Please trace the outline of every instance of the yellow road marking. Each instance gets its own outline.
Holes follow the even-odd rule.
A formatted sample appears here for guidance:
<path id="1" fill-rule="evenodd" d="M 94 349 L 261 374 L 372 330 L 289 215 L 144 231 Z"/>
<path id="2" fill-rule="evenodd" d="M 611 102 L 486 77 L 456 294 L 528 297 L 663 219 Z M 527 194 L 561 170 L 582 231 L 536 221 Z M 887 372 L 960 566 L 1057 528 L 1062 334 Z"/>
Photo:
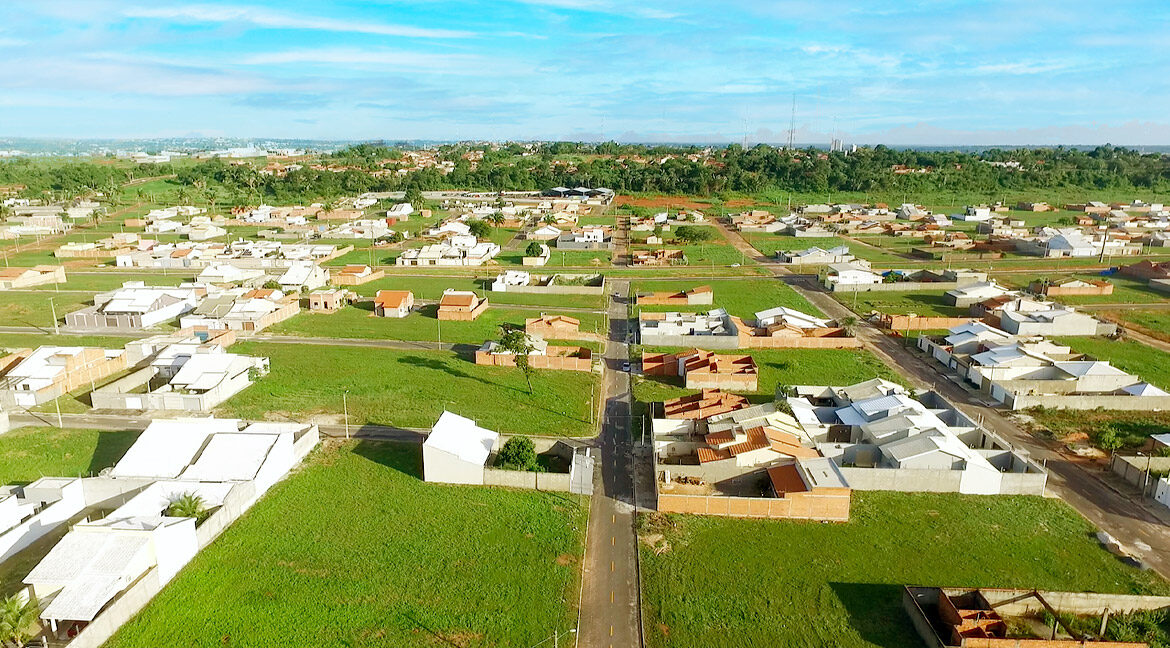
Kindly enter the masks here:
<path id="1" fill-rule="evenodd" d="M 610 636 L 612 637 L 614 634 L 614 626 L 611 625 L 610 628 Z"/>
<path id="2" fill-rule="evenodd" d="M 611 561 L 611 571 L 612 573 L 615 569 L 615 562 L 613 561 Z"/>
<path id="3" fill-rule="evenodd" d="M 611 591 L 611 603 L 613 603 L 615 598 L 615 594 L 614 591 Z"/>
<path id="4" fill-rule="evenodd" d="M 611 545 L 616 545 L 616 537 L 611 537 Z"/>

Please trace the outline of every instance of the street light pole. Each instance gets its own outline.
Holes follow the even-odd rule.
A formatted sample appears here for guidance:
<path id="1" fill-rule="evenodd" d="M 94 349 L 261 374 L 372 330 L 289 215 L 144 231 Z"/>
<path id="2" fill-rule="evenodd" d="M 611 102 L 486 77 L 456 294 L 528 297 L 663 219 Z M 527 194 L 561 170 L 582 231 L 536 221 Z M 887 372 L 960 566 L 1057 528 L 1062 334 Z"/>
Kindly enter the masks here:
<path id="1" fill-rule="evenodd" d="M 49 298 L 52 313 L 54 332 L 54 334 L 59 334 L 58 322 L 55 310 L 54 297 Z"/>
<path id="2" fill-rule="evenodd" d="M 348 413 L 347 400 L 348 390 L 343 392 L 343 408 L 345 429 L 346 439 L 349 440 L 350 438 L 350 428 L 349 424 Z"/>

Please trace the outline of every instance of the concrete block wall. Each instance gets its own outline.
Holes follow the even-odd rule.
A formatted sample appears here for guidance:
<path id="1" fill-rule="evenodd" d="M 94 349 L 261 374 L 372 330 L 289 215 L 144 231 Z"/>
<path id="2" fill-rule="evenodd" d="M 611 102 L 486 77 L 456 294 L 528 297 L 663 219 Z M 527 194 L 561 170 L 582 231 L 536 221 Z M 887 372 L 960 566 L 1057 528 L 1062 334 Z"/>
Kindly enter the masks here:
<path id="1" fill-rule="evenodd" d="M 825 494 L 809 493 L 790 493 L 783 498 L 753 498 L 670 494 L 658 493 L 657 506 L 659 512 L 751 518 L 782 519 L 799 519 L 815 521 L 831 521 L 844 522 L 849 520 L 850 504 L 849 490 L 842 493 Z"/>
<path id="2" fill-rule="evenodd" d="M 1166 396 L 1092 395 L 1014 395 L 1008 394 L 1004 404 L 1011 409 L 1017 410 L 1043 406 L 1052 409 L 1092 410 L 1100 408 L 1110 410 L 1135 411 L 1150 411 L 1170 409 L 1170 396 Z"/>
<path id="3" fill-rule="evenodd" d="M 566 473 L 556 473 L 506 470 L 502 469 L 485 467 L 483 484 L 487 486 L 497 486 L 548 491 L 570 492 L 570 475 Z"/>

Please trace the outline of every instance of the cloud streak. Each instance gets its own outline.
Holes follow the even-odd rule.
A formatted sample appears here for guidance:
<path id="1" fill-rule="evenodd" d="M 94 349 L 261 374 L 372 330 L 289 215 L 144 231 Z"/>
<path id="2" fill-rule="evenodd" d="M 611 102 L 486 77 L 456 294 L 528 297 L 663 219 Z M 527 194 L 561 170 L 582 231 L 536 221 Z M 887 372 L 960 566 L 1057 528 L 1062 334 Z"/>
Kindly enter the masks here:
<path id="1" fill-rule="evenodd" d="M 473 37 L 473 32 L 440 28 L 431 28 L 301 15 L 254 6 L 241 6 L 196 4 L 173 7 L 142 6 L 126 8 L 121 14 L 129 18 L 148 19 L 176 23 L 213 24 L 245 24 L 253 27 L 267 29 L 308 30 L 431 39 L 450 39 Z"/>

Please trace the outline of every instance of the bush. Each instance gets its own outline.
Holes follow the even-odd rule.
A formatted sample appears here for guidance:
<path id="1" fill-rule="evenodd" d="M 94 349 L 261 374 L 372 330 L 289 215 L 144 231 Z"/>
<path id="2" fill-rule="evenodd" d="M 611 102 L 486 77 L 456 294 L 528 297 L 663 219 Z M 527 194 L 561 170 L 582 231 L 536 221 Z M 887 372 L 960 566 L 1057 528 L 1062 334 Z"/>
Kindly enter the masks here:
<path id="1" fill-rule="evenodd" d="M 498 457 L 498 467 L 513 470 L 535 471 L 539 470 L 534 443 L 528 436 L 512 436 L 500 450 Z"/>
<path id="2" fill-rule="evenodd" d="M 1114 425 L 1104 425 L 1092 435 L 1093 442 L 1101 449 L 1107 452 L 1113 452 L 1120 449 L 1124 444 L 1124 440 Z"/>
<path id="3" fill-rule="evenodd" d="M 675 238 L 682 241 L 690 244 L 704 242 L 714 238 L 714 234 L 711 228 L 708 227 L 683 225 L 685 226 L 679 226 L 675 232 Z"/>
<path id="4" fill-rule="evenodd" d="M 542 245 L 538 242 L 534 241 L 529 243 L 525 250 L 524 256 L 529 257 L 539 257 L 542 252 Z"/>
<path id="5" fill-rule="evenodd" d="M 485 239 L 490 236 L 492 229 L 491 225 L 482 220 L 472 220 L 468 222 L 469 232 L 479 239 Z"/>

